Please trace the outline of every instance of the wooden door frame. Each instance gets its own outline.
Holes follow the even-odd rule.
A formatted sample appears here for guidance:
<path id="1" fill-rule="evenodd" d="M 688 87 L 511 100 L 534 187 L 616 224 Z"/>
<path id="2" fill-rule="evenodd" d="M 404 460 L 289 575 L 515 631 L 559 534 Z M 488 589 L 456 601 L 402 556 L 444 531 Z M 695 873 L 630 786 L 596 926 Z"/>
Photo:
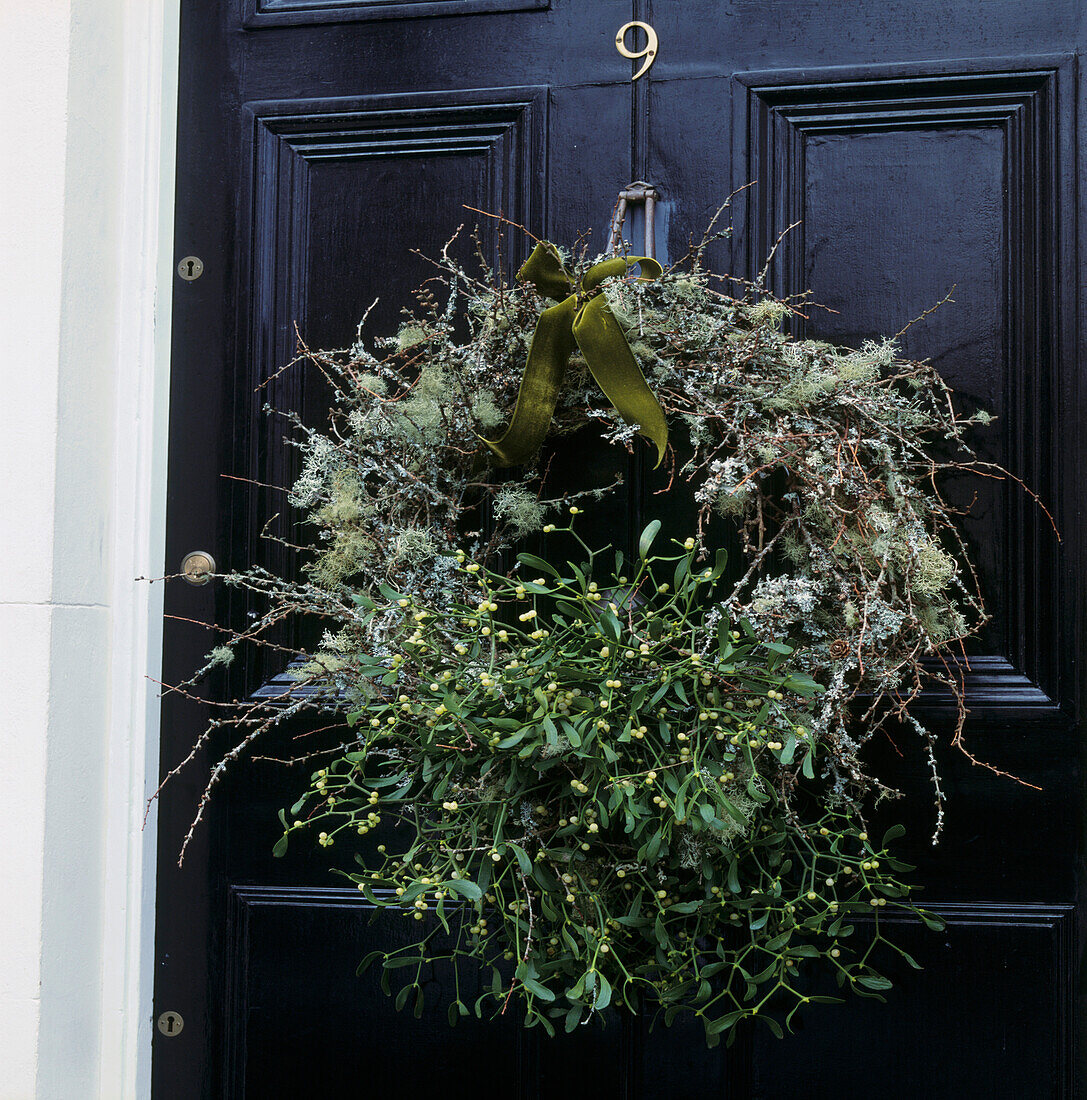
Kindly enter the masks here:
<path id="1" fill-rule="evenodd" d="M 182 0 L 128 0 L 113 20 L 103 20 L 102 37 L 120 67 L 114 117 L 120 136 L 118 178 L 123 213 L 114 229 L 114 256 L 104 258 L 105 269 L 114 271 L 116 298 L 112 509 L 112 606 L 109 728 L 103 752 L 109 798 L 103 809 L 104 846 L 99 944 L 101 963 L 98 1078 L 87 1094 L 136 1100 L 150 1095 L 157 839 L 155 807 L 144 822 L 147 799 L 157 784 L 159 757 L 159 704 L 156 680 L 162 665 L 162 586 L 135 579 L 164 575 L 165 516 L 172 297 L 174 290 L 174 206 L 180 11 Z"/>

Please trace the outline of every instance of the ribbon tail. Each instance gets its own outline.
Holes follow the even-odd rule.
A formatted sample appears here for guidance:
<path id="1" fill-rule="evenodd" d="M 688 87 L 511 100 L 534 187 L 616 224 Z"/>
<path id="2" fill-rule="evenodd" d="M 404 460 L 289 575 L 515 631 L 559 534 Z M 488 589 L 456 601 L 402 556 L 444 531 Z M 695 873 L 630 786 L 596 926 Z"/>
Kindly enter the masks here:
<path id="1" fill-rule="evenodd" d="M 668 439 L 667 422 L 662 408 L 650 389 L 630 349 L 623 332 L 602 295 L 590 300 L 578 311 L 572 326 L 574 337 L 586 360 L 592 375 L 608 399 L 626 422 L 637 426 L 639 433 L 651 441 L 657 449 L 657 467 L 662 463 Z"/>
<path id="2" fill-rule="evenodd" d="M 524 464 L 536 455 L 548 433 L 567 365 L 575 343 L 572 328 L 577 309 L 575 296 L 571 296 L 542 312 L 536 325 L 512 418 L 503 436 L 498 441 L 482 440 L 497 459 L 497 465 L 504 467 Z"/>

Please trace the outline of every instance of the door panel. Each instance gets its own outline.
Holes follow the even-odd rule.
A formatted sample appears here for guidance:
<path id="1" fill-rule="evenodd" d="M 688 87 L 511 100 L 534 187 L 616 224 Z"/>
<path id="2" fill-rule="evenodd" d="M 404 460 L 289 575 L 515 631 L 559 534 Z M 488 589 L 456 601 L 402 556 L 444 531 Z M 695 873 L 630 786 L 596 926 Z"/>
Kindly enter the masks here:
<path id="1" fill-rule="evenodd" d="M 261 413 L 266 402 L 319 422 L 327 395 L 300 371 L 283 371 L 300 337 L 313 346 L 345 346 L 371 302 L 370 333 L 387 333 L 456 226 L 479 222 L 484 254 L 510 274 L 527 252 L 513 228 L 463 209 L 486 208 L 564 244 L 588 228 L 602 249 L 617 189 L 637 176 L 659 187 L 657 255 L 678 260 L 731 191 L 757 180 L 724 214 L 736 231 L 706 255 L 718 275 L 754 279 L 783 228 L 801 222 L 779 245 L 767 277 L 779 295 L 810 289 L 816 303 L 795 332 L 852 344 L 900 329 L 956 285 L 952 301 L 904 334 L 906 352 L 931 359 L 969 407 L 984 407 L 998 419 L 975 439 L 982 458 L 1007 465 L 1048 503 L 1064 537 L 1014 485 L 960 478 L 948 493 L 972 509 L 966 525 L 994 619 L 969 659 L 967 738 L 977 754 L 1042 789 L 997 778 L 944 750 L 949 822 L 939 849 L 928 846 L 933 818 L 928 771 L 915 737 L 901 730 L 871 747 L 872 764 L 909 794 L 887 812 L 910 829 L 904 845 L 929 905 L 949 918 L 946 934 L 903 926 L 900 939 L 926 969 L 899 972 L 887 1005 L 861 1000 L 811 1013 L 784 1044 L 746 1031 L 731 1052 L 705 1051 L 699 1028 L 657 1029 L 617 1018 L 550 1043 L 508 1019 L 448 1028 L 442 1010 L 400 1014 L 353 962 L 403 930 L 371 912 L 301 845 L 275 861 L 276 813 L 299 784 L 299 767 L 260 763 L 234 769 L 180 872 L 174 864 L 206 777 L 198 765 L 169 786 L 161 802 L 156 1009 L 182 1012 L 183 1035 L 155 1040 L 155 1096 L 166 1099 L 440 1090 L 443 1096 L 646 1098 L 823 1096 L 1064 1097 L 1074 1094 L 1082 816 L 1079 720 L 1082 544 L 1078 336 L 1078 51 L 1087 32 L 1072 0 L 1024 6 L 993 0 L 881 2 L 843 11 L 820 0 L 693 0 L 681 5 L 622 0 L 183 0 L 176 249 L 205 259 L 205 276 L 175 289 L 168 562 L 201 545 L 229 569 L 257 560 L 279 572 L 293 569 L 292 550 L 260 536 L 292 534 L 281 492 L 297 469 L 280 420 Z M 662 503 L 660 474 L 586 439 L 553 462 L 554 486 L 624 474 L 625 492 L 604 524 L 609 538 L 628 542 L 652 512 L 684 525 L 692 507 L 676 493 Z M 212 645 L 199 622 L 243 624 L 252 608 L 235 589 L 170 589 L 165 681 L 183 681 Z M 172 694 L 164 698 L 163 768 L 182 759 L 212 710 Z M 631 18 L 651 21 L 662 44 L 655 65 L 634 85 L 613 36 Z M 245 696 L 283 671 L 261 657 L 201 685 L 207 700 Z M 919 704 L 946 741 L 952 711 L 935 690 Z M 292 727 L 265 746 L 263 756 L 295 757 L 304 730 Z"/>
<path id="2" fill-rule="evenodd" d="M 505 212 L 513 222 L 538 224 L 545 206 L 547 88 L 538 87 L 311 100 L 263 101 L 242 106 L 243 126 L 252 143 L 241 160 L 248 170 L 243 183 L 240 312 L 239 330 L 249 338 L 239 350 L 237 393 L 250 395 L 245 424 L 253 428 L 246 453 L 236 453 L 235 464 L 251 481 L 266 486 L 291 485 L 297 475 L 296 450 L 283 444 L 285 421 L 262 413 L 263 407 L 302 411 L 311 422 L 320 423 L 328 399 L 313 372 L 281 369 L 294 357 L 300 339 L 313 347 L 345 347 L 355 339 L 358 322 L 372 305 L 366 337 L 395 333 L 403 306 L 434 270 L 427 257 L 437 256 L 460 222 L 479 218 L 461 207 Z M 259 537 L 269 527 L 292 543 L 282 492 L 267 488 L 248 494 L 250 522 L 238 545 L 259 548 L 261 564 L 285 576 L 296 567 L 289 546 Z M 265 652 L 273 664 L 251 663 L 245 688 L 252 692 L 281 670 L 272 651 Z M 497 222 L 481 225 L 481 245 L 492 263 L 500 262 Z M 506 268 L 524 259 L 522 242 L 515 238 L 505 249 Z M 470 267 L 472 243 L 464 233 L 455 254 Z"/>
<path id="3" fill-rule="evenodd" d="M 884 1005 L 859 999 L 806 1019 L 790 1042 L 788 1057 L 782 1057 L 780 1046 L 760 1038 L 756 1048 L 756 1097 L 775 1098 L 801 1092 L 815 1100 L 862 1096 L 870 1089 L 891 1100 L 915 1100 L 920 1097 L 1041 1097 L 1074 1095 L 1071 1051 L 1072 906 L 944 906 L 948 930 L 935 937 L 913 924 L 895 929 L 898 943 L 925 962 L 924 974 L 897 966 L 891 976 L 904 984 Z M 1039 973 L 1061 975 L 1055 984 L 1036 981 Z M 839 1057 L 827 1057 L 830 1049 L 837 1049 Z"/>
<path id="4" fill-rule="evenodd" d="M 274 1097 L 388 1095 L 403 1091 L 406 1084 L 421 1079 L 439 1081 L 448 1095 L 517 1095 L 526 1042 L 511 1017 L 490 1024 L 470 1018 L 450 1030 L 443 1005 L 432 996 L 421 1017 L 389 1011 L 389 1000 L 380 990 L 377 970 L 356 979 L 344 959 L 361 958 L 380 943 L 403 942 L 403 922 L 384 915 L 373 926 L 348 891 L 317 887 L 236 887 L 231 890 L 229 919 L 232 941 L 229 1045 L 226 1058 L 233 1074 L 231 1095 Z M 462 996 L 473 997 L 479 993 L 461 986 Z M 435 974 L 438 987 L 449 974 Z"/>
<path id="5" fill-rule="evenodd" d="M 1059 498 L 1062 447 L 1053 429 L 1062 341 L 1056 318 L 1074 318 L 1073 284 L 1059 276 L 1061 255 L 1072 247 L 1070 224 L 1061 243 L 1055 211 L 1073 206 L 1067 186 L 1062 188 L 1057 153 L 1060 133 L 1070 131 L 1071 115 L 1071 73 L 1070 58 L 1025 59 L 1010 71 L 989 72 L 986 63 L 948 62 L 941 71 L 876 70 L 738 74 L 733 180 L 761 179 L 758 189 L 741 197 L 739 246 L 745 271 L 757 272 L 783 226 L 801 224 L 772 268 L 772 282 L 782 295 L 810 289 L 815 300 L 838 313 L 816 312 L 808 329 L 822 337 L 853 344 L 874 333 L 894 333 L 955 286 L 955 301 L 905 335 L 902 348 L 913 357 L 932 359 L 968 407 L 982 407 L 998 418 L 995 431 L 974 433 L 984 458 L 1004 464 L 1049 502 Z M 970 482 L 957 492 L 965 506 L 977 490 L 979 499 L 966 523 L 994 617 L 980 669 L 987 679 L 970 693 L 976 707 L 1059 709 L 1060 646 L 1060 578 L 1057 539 L 1043 513 L 1005 483 Z"/>

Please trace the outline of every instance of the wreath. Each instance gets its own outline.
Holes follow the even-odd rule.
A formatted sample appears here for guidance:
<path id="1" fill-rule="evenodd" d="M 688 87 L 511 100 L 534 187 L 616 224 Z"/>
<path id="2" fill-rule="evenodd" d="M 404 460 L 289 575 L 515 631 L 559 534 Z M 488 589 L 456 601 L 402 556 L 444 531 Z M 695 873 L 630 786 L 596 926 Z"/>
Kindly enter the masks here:
<path id="1" fill-rule="evenodd" d="M 828 974 L 841 990 L 879 998 L 892 984 L 877 968 L 881 950 L 903 951 L 885 937 L 890 913 L 915 915 L 933 927 L 889 846 L 902 829 L 870 835 L 871 806 L 900 793 L 865 766 L 863 746 L 892 722 L 913 732 L 932 775 L 935 841 L 945 816 L 933 734 L 909 708 L 926 684 L 942 684 L 958 708 L 952 744 L 965 752 L 961 647 L 987 620 L 954 506 L 939 491 L 948 472 L 1003 473 L 976 457 L 967 435 L 987 414 L 962 415 L 931 364 L 900 359 L 893 339 L 849 349 L 787 336 L 783 325 L 803 300 L 777 300 L 762 285 L 721 282 L 701 262 L 714 230 L 667 271 L 646 257 L 591 257 L 539 242 L 514 283 L 484 262 L 471 273 L 444 248 L 438 282 L 426 283 L 394 337 L 360 339 L 344 352 L 301 350 L 298 361 L 321 375 L 333 391 L 329 423 L 317 429 L 286 410 L 302 470 L 289 492 L 308 555 L 295 578 L 253 567 L 221 578 L 263 603 L 254 623 L 225 635 L 193 682 L 249 644 L 280 644 L 279 625 L 293 615 L 320 624 L 320 642 L 296 653 L 280 697 L 240 703 L 194 745 L 190 760 L 224 724 L 235 729 L 233 745 L 211 774 L 193 829 L 225 770 L 271 729 L 307 710 L 335 713 L 343 743 L 314 752 L 311 781 L 282 817 L 276 855 L 295 842 L 316 841 L 375 909 L 401 913 L 411 933 L 361 963 L 383 965 L 382 988 L 419 1013 L 432 989 L 448 1000 L 449 1021 L 519 1008 L 526 1026 L 570 1030 L 613 1008 L 699 1017 L 711 1046 L 753 1016 L 779 1036 L 801 1006 L 823 1000 Z M 599 537 L 623 480 L 557 492 L 550 462 L 592 441 L 655 461 L 665 490 L 636 547 L 606 545 Z M 690 530 L 672 528 L 676 500 L 689 502 Z M 437 963 L 452 967 L 453 983 L 432 981 Z"/>

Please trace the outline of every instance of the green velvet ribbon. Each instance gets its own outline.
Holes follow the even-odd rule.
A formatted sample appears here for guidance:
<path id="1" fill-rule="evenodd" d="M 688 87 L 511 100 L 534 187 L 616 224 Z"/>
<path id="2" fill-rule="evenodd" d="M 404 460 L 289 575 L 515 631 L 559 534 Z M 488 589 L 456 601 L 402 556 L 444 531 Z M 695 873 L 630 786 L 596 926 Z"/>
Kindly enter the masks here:
<path id="1" fill-rule="evenodd" d="M 606 278 L 627 274 L 631 268 L 641 265 L 640 281 L 652 281 L 664 272 L 655 260 L 645 257 L 614 258 L 594 265 L 584 275 L 578 285 L 566 271 L 553 244 L 540 241 L 517 275 L 519 280 L 533 283 L 541 294 L 559 303 L 542 311 L 535 329 L 513 415 L 504 435 L 498 441 L 482 440 L 504 467 L 526 463 L 536 454 L 547 435 L 570 356 L 577 345 L 598 385 L 623 419 L 656 446 L 658 467 L 664 456 L 668 435 L 664 413 L 635 360 L 623 332 L 599 289 Z"/>

